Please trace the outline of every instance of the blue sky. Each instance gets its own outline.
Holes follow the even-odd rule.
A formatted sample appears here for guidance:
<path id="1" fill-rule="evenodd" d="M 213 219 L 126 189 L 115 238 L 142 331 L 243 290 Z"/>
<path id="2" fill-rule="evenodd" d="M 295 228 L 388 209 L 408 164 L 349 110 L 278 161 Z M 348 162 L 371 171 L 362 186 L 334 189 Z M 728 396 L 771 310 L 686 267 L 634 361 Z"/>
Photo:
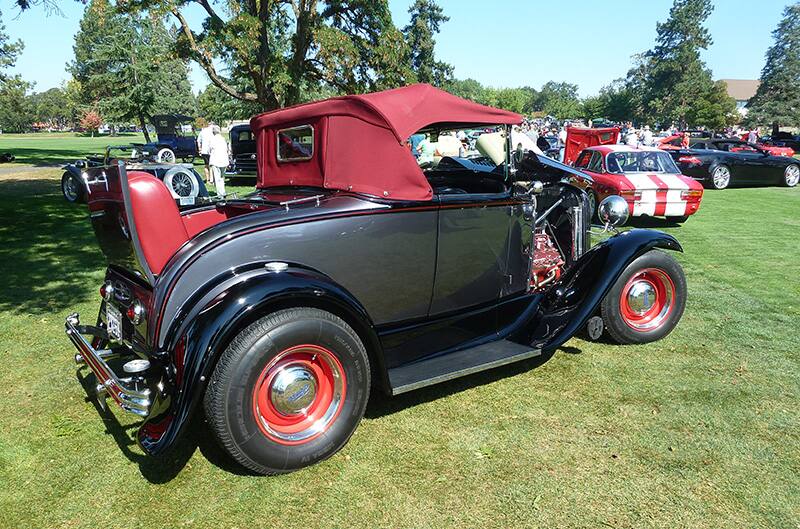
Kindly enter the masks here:
<path id="1" fill-rule="evenodd" d="M 440 58 L 454 65 L 456 77 L 463 78 L 472 77 L 484 84 L 498 87 L 530 85 L 538 88 L 549 80 L 566 81 L 577 84 L 582 96 L 592 95 L 609 82 L 624 75 L 631 64 L 631 56 L 652 47 L 654 41 L 656 22 L 666 18 L 673 0 L 574 0 L 569 3 L 557 0 L 438 0 L 450 20 L 445 24 L 437 39 L 437 52 Z M 788 0 L 715 0 L 716 8 L 707 23 L 715 42 L 703 57 L 716 78 L 758 79 L 766 51 L 772 42 L 771 35 Z M 21 38 L 26 46 L 15 70 L 36 84 L 37 92 L 57 86 L 67 79 L 65 64 L 72 59 L 72 43 L 83 9 L 79 2 L 61 0 L 63 15 L 46 15 L 40 7 L 20 14 L 11 0 L 0 0 L 0 8 L 7 33 L 13 38 Z M 408 22 L 407 10 L 412 0 L 389 0 L 394 20 L 400 28 Z M 193 67 L 192 82 L 196 90 L 208 83 L 205 73 Z"/>

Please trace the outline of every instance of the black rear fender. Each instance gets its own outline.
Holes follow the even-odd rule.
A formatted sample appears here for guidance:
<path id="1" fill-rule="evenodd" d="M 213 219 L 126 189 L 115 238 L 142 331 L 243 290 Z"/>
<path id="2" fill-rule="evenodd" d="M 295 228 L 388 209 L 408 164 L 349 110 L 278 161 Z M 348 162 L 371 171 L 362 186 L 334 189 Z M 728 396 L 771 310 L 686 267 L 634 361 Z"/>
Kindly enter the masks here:
<path id="1" fill-rule="evenodd" d="M 170 447 L 179 436 L 191 415 L 203 398 L 205 388 L 220 355 L 235 336 L 251 323 L 272 312 L 291 307 L 314 307 L 328 311 L 344 319 L 361 337 L 375 367 L 375 372 L 383 375 L 377 382 L 387 387 L 380 345 L 371 320 L 362 305 L 347 291 L 320 272 L 299 266 L 292 266 L 280 272 L 268 272 L 260 265 L 257 269 L 237 274 L 225 281 L 217 282 L 212 292 L 198 294 L 185 304 L 192 309 L 187 313 L 179 312 L 178 318 L 172 324 L 166 341 L 172 378 L 172 388 L 157 395 L 153 407 L 154 411 L 139 431 L 139 443 L 145 451 L 152 454 L 161 453 Z"/>

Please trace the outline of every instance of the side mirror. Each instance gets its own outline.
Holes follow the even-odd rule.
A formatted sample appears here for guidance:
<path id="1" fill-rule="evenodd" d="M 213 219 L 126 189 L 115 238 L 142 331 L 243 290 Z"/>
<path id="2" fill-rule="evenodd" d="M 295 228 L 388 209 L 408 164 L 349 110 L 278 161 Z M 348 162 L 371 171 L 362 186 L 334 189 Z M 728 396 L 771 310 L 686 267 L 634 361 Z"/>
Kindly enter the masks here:
<path id="1" fill-rule="evenodd" d="M 612 195 L 601 201 L 597 210 L 599 219 L 604 223 L 604 228 L 606 231 L 625 224 L 629 217 L 629 210 L 627 202 L 621 197 L 617 195 Z"/>
<path id="2" fill-rule="evenodd" d="M 83 160 L 77 160 L 74 165 L 78 168 L 82 168 L 86 166 L 86 162 Z"/>

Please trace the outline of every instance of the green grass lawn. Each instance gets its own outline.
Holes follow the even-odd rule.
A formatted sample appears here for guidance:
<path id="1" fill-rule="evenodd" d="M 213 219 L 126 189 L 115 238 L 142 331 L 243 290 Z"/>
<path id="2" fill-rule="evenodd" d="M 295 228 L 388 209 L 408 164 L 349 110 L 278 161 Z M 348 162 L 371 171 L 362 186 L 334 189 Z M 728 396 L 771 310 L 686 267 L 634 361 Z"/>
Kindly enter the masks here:
<path id="1" fill-rule="evenodd" d="M 139 143 L 144 143 L 144 136 L 139 133 L 124 133 L 113 137 L 106 135 L 92 137 L 88 135 L 73 133 L 43 133 L 29 134 L 0 134 L 0 153 L 10 152 L 16 156 L 14 164 L 42 166 L 62 165 L 84 157 L 88 154 L 99 154 L 104 152 L 106 145 L 126 145 L 134 142 Z M 1 169 L 9 164 L 0 164 Z"/>
<path id="2" fill-rule="evenodd" d="M 138 422 L 122 412 L 99 413 L 77 380 L 72 347 L 63 331 L 64 316 L 76 309 L 91 320 L 97 309 L 104 264 L 94 241 L 85 206 L 68 206 L 59 193 L 57 169 L 0 176 L 0 265 L 3 280 L 0 297 L 0 528 L 118 527 L 456 527 L 460 528 L 563 527 L 774 527 L 797 528 L 800 524 L 800 279 L 800 189 L 769 188 L 707 192 L 700 211 L 683 226 L 663 228 L 680 239 L 687 253 L 678 256 L 688 276 L 689 302 L 683 321 L 667 339 L 650 345 L 623 347 L 574 339 L 546 363 L 527 362 L 392 398 L 373 395 L 365 418 L 348 445 L 329 461 L 290 475 L 268 478 L 248 475 L 229 462 L 197 421 L 177 450 L 164 459 L 144 458 L 131 438 Z"/>

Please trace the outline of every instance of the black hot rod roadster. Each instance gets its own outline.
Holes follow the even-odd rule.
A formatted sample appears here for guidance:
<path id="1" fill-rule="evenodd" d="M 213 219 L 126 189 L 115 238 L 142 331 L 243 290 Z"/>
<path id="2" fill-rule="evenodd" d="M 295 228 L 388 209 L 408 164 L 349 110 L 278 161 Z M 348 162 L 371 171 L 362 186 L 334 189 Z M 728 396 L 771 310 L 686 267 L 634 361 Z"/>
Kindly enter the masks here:
<path id="1" fill-rule="evenodd" d="M 682 250 L 675 238 L 655 231 L 632 230 L 612 236 L 590 249 L 586 193 L 562 180 L 571 168 L 511 145 L 511 127 L 521 121 L 520 115 L 468 102 L 424 84 L 384 92 L 336 98 L 266 113 L 251 119 L 258 155 L 258 190 L 248 196 L 179 211 L 162 181 L 119 164 L 106 168 L 103 183 L 91 178 L 88 204 L 92 224 L 108 264 L 99 314 L 93 325 L 82 325 L 76 313 L 66 318 L 66 331 L 78 351 L 75 361 L 95 372 L 97 394 L 144 418 L 136 437 L 147 454 L 159 454 L 173 446 L 195 411 L 202 410 L 214 435 L 234 459 L 251 470 L 266 474 L 293 471 L 331 456 L 345 444 L 361 420 L 372 388 L 393 395 L 539 355 L 548 355 L 587 325 L 594 338 L 604 330 L 621 343 L 642 343 L 660 339 L 674 328 L 685 309 L 686 285 L 682 269 L 669 254 L 654 249 Z M 476 152 L 463 152 L 420 168 L 407 139 L 419 131 L 434 143 L 457 129 L 484 130 Z M 626 217 L 625 201 L 611 196 L 600 205 L 600 217 L 612 225 Z"/>

